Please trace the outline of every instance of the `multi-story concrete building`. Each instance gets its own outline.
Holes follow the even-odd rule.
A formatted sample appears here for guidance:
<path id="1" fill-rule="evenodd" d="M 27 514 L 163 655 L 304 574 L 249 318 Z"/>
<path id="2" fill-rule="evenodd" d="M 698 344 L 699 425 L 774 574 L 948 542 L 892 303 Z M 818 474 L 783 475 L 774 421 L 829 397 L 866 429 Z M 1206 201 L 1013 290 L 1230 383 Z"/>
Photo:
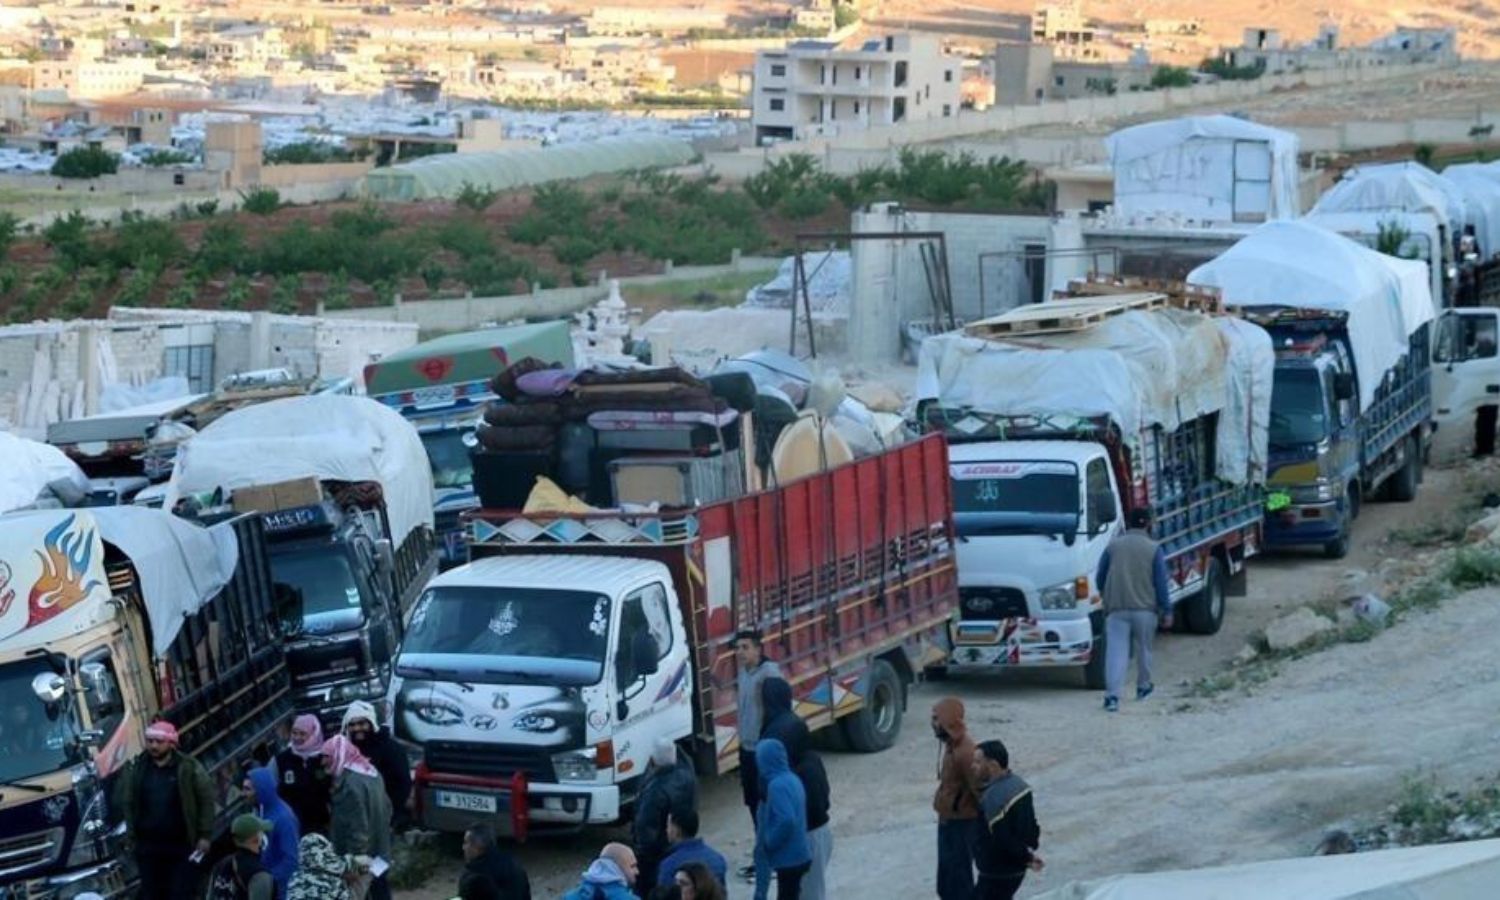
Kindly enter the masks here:
<path id="1" fill-rule="evenodd" d="M 762 50 L 756 55 L 752 115 L 757 144 L 840 134 L 898 122 L 954 116 L 961 105 L 961 60 L 945 55 L 938 37 L 903 33 L 846 45 L 817 41 L 796 41 L 783 50 Z"/>
<path id="2" fill-rule="evenodd" d="M 1457 31 L 1451 28 L 1402 28 L 1365 46 L 1346 47 L 1341 44 L 1338 26 L 1325 23 L 1315 41 L 1299 45 L 1287 44 L 1278 30 L 1270 28 L 1245 28 L 1240 46 L 1224 51 L 1224 60 L 1231 65 L 1244 68 L 1259 68 L 1270 74 L 1310 70 L 1363 68 L 1420 63 L 1452 64 L 1458 62 Z"/>
<path id="3" fill-rule="evenodd" d="M 619 7 L 601 6 L 595 8 L 584 20 L 588 35 L 617 37 L 647 35 L 677 35 L 696 30 L 712 31 L 725 29 L 728 24 L 727 14 L 721 11 L 697 7 Z"/>
<path id="4" fill-rule="evenodd" d="M 1086 18 L 1079 4 L 1073 1 L 1049 5 L 1041 5 L 1035 8 L 1030 20 L 1030 42 L 1053 45 L 1058 48 L 1057 55 L 1067 57 L 1087 57 L 1097 55 L 1095 45 L 1097 35 L 1093 26 Z"/>
<path id="5" fill-rule="evenodd" d="M 997 46 L 995 61 L 995 102 L 1000 105 L 1026 105 L 1048 100 L 1062 100 L 1093 96 L 1105 96 L 1150 88 L 1158 66 L 1152 65 L 1144 53 L 1138 52 L 1128 61 L 1107 62 L 1055 58 L 1053 44 L 1028 44 L 1001 44 Z"/>
<path id="6" fill-rule="evenodd" d="M 210 62 L 229 65 L 248 63 L 264 63 L 285 58 L 287 49 L 281 28 L 258 25 L 237 25 L 212 34 L 205 49 Z"/>

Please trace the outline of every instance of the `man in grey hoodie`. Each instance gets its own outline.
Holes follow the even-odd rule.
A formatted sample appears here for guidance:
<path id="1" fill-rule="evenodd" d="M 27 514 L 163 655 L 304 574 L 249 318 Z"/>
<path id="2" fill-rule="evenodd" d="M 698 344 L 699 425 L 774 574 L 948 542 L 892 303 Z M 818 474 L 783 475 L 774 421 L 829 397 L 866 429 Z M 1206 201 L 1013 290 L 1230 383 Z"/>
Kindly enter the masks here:
<path id="1" fill-rule="evenodd" d="M 630 887 L 638 875 L 635 854 L 629 846 L 619 843 L 609 843 L 603 848 L 599 857 L 593 861 L 584 874 L 578 887 L 564 896 L 564 900 L 638 900 Z"/>
<path id="2" fill-rule="evenodd" d="M 756 763 L 755 749 L 764 726 L 765 714 L 761 685 L 768 678 L 781 678 L 781 673 L 776 663 L 765 658 L 761 632 L 754 629 L 745 629 L 736 633 L 734 646 L 738 665 L 736 675 L 737 697 L 737 727 L 739 742 L 739 772 L 743 801 L 748 808 L 754 825 L 761 797 L 758 769 Z M 754 863 L 740 867 L 738 874 L 743 878 L 754 877 Z"/>
<path id="3" fill-rule="evenodd" d="M 1146 509 L 1134 509 L 1129 513 L 1127 530 L 1110 541 L 1099 563 L 1096 581 L 1101 592 L 1106 619 L 1105 662 L 1106 695 L 1103 708 L 1110 712 L 1118 711 L 1120 691 L 1124 681 L 1133 644 L 1137 662 L 1137 700 L 1145 700 L 1154 690 L 1151 672 L 1152 639 L 1158 627 L 1169 628 L 1172 623 L 1168 575 L 1163 550 L 1149 535 L 1150 515 Z"/>

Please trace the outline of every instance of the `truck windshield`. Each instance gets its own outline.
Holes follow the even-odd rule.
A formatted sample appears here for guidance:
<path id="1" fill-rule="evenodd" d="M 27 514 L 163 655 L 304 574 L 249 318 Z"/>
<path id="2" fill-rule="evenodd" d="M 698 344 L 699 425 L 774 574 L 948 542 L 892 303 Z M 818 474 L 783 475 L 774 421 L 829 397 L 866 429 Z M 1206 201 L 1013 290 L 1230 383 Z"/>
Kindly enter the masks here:
<path id="1" fill-rule="evenodd" d="M 77 762 L 71 714 L 63 704 L 50 709 L 33 693 L 31 682 L 37 675 L 53 671 L 44 660 L 38 658 L 20 661 L 0 666 L 0 694 L 7 698 L 4 711 L 0 713 L 0 783 L 19 781 L 52 772 Z"/>
<path id="2" fill-rule="evenodd" d="M 278 616 L 287 635 L 320 634 L 354 629 L 361 625 L 364 619 L 361 588 L 349 556 L 341 546 L 327 545 L 314 547 L 282 550 L 273 554 L 271 563 L 274 597 Z"/>
<path id="3" fill-rule="evenodd" d="M 1286 447 L 1318 443 L 1328 435 L 1329 416 L 1320 372 L 1313 368 L 1278 369 L 1274 373 L 1269 434 L 1269 443 L 1273 446 Z"/>
<path id="4" fill-rule="evenodd" d="M 429 460 L 434 480 L 434 486 L 438 488 L 465 488 L 472 485 L 473 471 L 468 448 L 462 441 L 464 432 L 461 428 L 421 433 L 421 438 Z"/>
<path id="5" fill-rule="evenodd" d="M 1064 533 L 1076 531 L 1080 504 L 1079 498 L 1080 482 L 1077 468 L 1071 463 L 1032 461 L 996 461 L 973 463 L 954 463 L 952 485 L 956 528 L 961 535 L 974 536 L 1013 533 Z"/>
<path id="6" fill-rule="evenodd" d="M 502 683 L 518 679 L 562 686 L 592 685 L 600 680 L 607 647 L 611 601 L 605 594 L 575 590 L 453 586 L 427 589 L 414 608 L 401 651 L 398 673 L 430 678 L 444 676 L 457 680 Z"/>

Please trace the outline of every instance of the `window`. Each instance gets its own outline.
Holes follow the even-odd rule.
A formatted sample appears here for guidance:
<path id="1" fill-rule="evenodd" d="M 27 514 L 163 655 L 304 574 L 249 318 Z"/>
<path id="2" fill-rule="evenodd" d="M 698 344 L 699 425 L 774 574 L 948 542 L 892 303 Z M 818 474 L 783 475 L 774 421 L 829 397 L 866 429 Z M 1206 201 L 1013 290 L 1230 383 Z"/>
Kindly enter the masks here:
<path id="1" fill-rule="evenodd" d="M 214 348 L 212 344 L 169 347 L 163 350 L 163 374 L 183 376 L 188 380 L 191 390 L 197 394 L 213 390 Z"/>
<path id="2" fill-rule="evenodd" d="M 784 111 L 785 107 L 785 103 L 784 99 L 778 98 L 769 99 L 769 109 L 772 111 Z"/>
<path id="3" fill-rule="evenodd" d="M 1059 88 L 1065 86 L 1065 77 L 1060 75 L 1054 77 L 1055 86 Z"/>
<path id="4" fill-rule="evenodd" d="M 1114 509 L 1105 507 L 1106 502 L 1109 507 L 1113 507 L 1111 487 L 1105 461 L 1099 457 L 1090 461 L 1086 469 L 1086 495 L 1088 532 L 1093 533 L 1113 521 L 1116 516 L 1105 513 L 1116 513 Z M 1107 494 L 1111 496 L 1111 500 L 1107 501 L 1100 499 Z"/>
<path id="5" fill-rule="evenodd" d="M 857 100 L 853 100 L 853 112 L 857 117 L 861 112 L 861 101 Z"/>
<path id="6" fill-rule="evenodd" d="M 907 82 L 907 75 L 908 63 L 905 61 L 898 61 L 895 63 L 894 76 L 894 86 L 899 88 L 905 86 Z"/>
<path id="7" fill-rule="evenodd" d="M 906 114 L 906 99 L 903 97 L 895 97 L 892 102 L 892 122 L 898 122 L 903 121 Z"/>
<path id="8" fill-rule="evenodd" d="M 1438 338 L 1433 360 L 1440 362 L 1460 362 L 1469 360 L 1495 358 L 1497 354 L 1497 345 L 1500 341 L 1500 331 L 1495 314 L 1462 315 L 1450 312 L 1439 321 Z"/>
<path id="9" fill-rule="evenodd" d="M 950 68 L 950 70 L 945 70 L 944 75 L 944 79 L 945 83 L 951 83 L 953 80 L 953 72 Z"/>
<path id="10" fill-rule="evenodd" d="M 837 119 L 837 101 L 832 99 L 829 103 L 829 107 L 828 120 L 831 121 Z"/>
<path id="11" fill-rule="evenodd" d="M 826 65 L 820 65 L 820 73 L 819 84 L 827 84 L 827 66 Z"/>
<path id="12" fill-rule="evenodd" d="M 831 83 L 835 85 L 838 83 L 837 73 L 838 69 L 836 64 L 832 67 L 831 74 Z"/>
<path id="13" fill-rule="evenodd" d="M 672 647 L 671 621 L 665 588 L 659 583 L 654 583 L 627 595 L 622 603 L 615 665 L 617 685 L 623 689 L 635 684 L 642 678 L 656 671 L 656 664 L 669 653 Z"/>
<path id="14" fill-rule="evenodd" d="M 859 66 L 854 66 L 854 80 L 857 82 L 862 80 L 863 74 L 863 67 Z"/>
<path id="15" fill-rule="evenodd" d="M 942 113 L 943 117 L 951 117 L 951 104 L 944 104 L 942 108 Z"/>
<path id="16" fill-rule="evenodd" d="M 770 66 L 770 75 L 774 77 L 785 77 L 786 73 L 786 66 L 783 64 L 774 64 Z"/>
<path id="17" fill-rule="evenodd" d="M 924 86 L 924 98 L 930 99 L 930 85 Z"/>

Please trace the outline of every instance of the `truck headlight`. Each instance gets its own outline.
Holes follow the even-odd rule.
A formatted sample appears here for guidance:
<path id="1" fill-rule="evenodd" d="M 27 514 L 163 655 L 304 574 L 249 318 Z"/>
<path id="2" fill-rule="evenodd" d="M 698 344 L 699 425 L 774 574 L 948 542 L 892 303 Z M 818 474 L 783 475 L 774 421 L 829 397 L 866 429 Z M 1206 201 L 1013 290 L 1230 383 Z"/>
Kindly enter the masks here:
<path id="1" fill-rule="evenodd" d="M 1040 607 L 1045 610 L 1059 610 L 1072 609 L 1076 606 L 1077 598 L 1075 581 L 1071 580 L 1056 585 L 1050 586 L 1042 590 L 1039 595 Z"/>
<path id="2" fill-rule="evenodd" d="M 336 703 L 351 702 L 357 700 L 365 699 L 383 694 L 385 690 L 384 679 L 377 677 L 361 681 L 333 685 L 330 691 L 330 701 Z M 382 704 L 376 703 L 377 708 Z"/>
<path id="3" fill-rule="evenodd" d="M 597 769 L 597 750 L 591 747 L 584 750 L 566 752 L 553 755 L 552 760 L 555 775 L 560 783 L 591 783 L 595 780 Z"/>
<path id="4" fill-rule="evenodd" d="M 1311 484 L 1295 487 L 1288 492 L 1295 503 L 1315 503 L 1328 502 L 1336 499 L 1339 493 L 1339 486 L 1330 480 L 1320 480 Z"/>

